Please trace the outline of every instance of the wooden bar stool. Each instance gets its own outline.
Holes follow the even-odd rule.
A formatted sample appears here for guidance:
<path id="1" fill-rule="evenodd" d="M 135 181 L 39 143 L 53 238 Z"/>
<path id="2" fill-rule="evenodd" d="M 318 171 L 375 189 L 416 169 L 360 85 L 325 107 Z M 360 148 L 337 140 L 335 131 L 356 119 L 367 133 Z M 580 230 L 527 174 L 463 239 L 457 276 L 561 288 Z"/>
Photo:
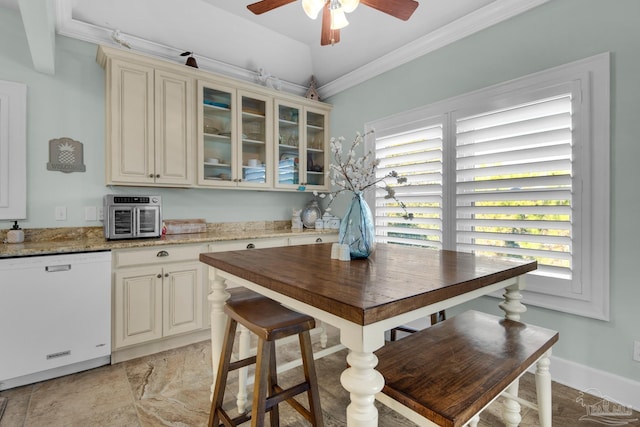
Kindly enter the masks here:
<path id="1" fill-rule="evenodd" d="M 284 401 L 288 403 L 314 426 L 323 426 L 323 421 L 312 349 L 309 331 L 315 327 L 315 321 L 312 317 L 293 311 L 270 299 L 245 288 L 233 288 L 228 290 L 231 296 L 227 301 L 224 309 L 229 318 L 225 340 L 222 347 L 222 353 L 215 386 L 208 427 L 217 427 L 221 421 L 225 426 L 235 426 L 251 419 L 251 426 L 264 426 L 265 412 L 270 412 L 270 423 L 272 427 L 279 425 L 279 417 L 278 404 Z M 228 372 L 254 364 L 256 368 L 251 414 L 242 414 L 232 419 L 222 407 Z M 277 383 L 275 352 L 275 340 L 298 334 L 300 345 L 305 381 L 287 389 L 282 389 Z M 231 363 L 233 346 L 238 322 L 258 336 L 258 350 L 256 355 Z M 292 397 L 307 392 L 309 411 Z"/>

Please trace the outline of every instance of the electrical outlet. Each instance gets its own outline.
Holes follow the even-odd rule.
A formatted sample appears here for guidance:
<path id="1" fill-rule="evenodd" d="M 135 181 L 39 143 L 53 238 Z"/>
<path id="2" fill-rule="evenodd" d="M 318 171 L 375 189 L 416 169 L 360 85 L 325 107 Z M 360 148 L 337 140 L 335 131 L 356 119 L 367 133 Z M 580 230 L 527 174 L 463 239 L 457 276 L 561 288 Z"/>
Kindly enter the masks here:
<path id="1" fill-rule="evenodd" d="M 99 206 L 97 209 L 97 217 L 98 221 L 104 221 L 104 215 L 103 206 Z"/>
<path id="2" fill-rule="evenodd" d="M 67 217 L 67 210 L 65 206 L 59 206 L 55 208 L 55 220 L 58 221 L 66 221 Z"/>
<path id="3" fill-rule="evenodd" d="M 640 362 L 640 341 L 635 341 L 634 346 L 633 356 L 633 360 Z"/>

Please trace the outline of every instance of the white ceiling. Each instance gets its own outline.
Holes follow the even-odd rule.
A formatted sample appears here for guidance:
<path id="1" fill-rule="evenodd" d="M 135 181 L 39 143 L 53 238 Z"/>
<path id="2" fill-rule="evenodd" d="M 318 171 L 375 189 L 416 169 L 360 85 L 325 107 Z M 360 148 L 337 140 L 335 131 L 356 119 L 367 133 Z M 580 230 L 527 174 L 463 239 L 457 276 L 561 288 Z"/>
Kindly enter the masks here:
<path id="1" fill-rule="evenodd" d="M 0 0 L 0 7 L 19 9 L 22 14 L 34 65 L 38 69 L 38 57 L 49 58 L 53 53 L 45 52 L 48 40 L 42 29 L 44 20 L 55 22 L 55 31 L 59 34 L 101 44 L 115 44 L 110 35 L 117 29 L 134 50 L 178 62 L 185 62 L 178 54 L 187 50 L 195 52 L 199 67 L 249 80 L 256 80 L 256 73 L 259 68 L 278 78 L 284 91 L 300 92 L 307 88 L 311 74 L 316 77 L 321 97 L 326 97 L 424 54 L 537 6 L 549 0 L 419 0 L 419 6 L 409 21 L 402 21 L 361 4 L 348 17 L 350 25 L 341 31 L 341 41 L 334 46 L 320 46 L 321 19 L 311 20 L 304 13 L 299 0 L 261 15 L 254 15 L 245 7 L 255 0 L 48 0 L 42 3 L 31 0 Z M 29 25 L 27 18 L 31 15 L 37 17 Z M 37 44 L 38 36 L 45 42 Z"/>

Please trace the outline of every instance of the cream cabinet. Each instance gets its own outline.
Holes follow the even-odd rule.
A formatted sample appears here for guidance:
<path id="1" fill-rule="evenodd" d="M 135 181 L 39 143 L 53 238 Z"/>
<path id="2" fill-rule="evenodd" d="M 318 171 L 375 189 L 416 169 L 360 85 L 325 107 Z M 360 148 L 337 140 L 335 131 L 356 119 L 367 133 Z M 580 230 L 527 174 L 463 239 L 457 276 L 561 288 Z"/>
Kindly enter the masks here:
<path id="1" fill-rule="evenodd" d="M 116 251 L 113 254 L 114 263 L 113 346 L 116 350 L 125 347 L 148 342 L 202 329 L 205 316 L 206 292 L 204 266 L 198 259 L 200 253 L 207 249 L 204 245 L 182 245 L 178 246 Z"/>
<path id="2" fill-rule="evenodd" d="M 195 80 L 191 77 L 140 62 L 112 58 L 106 61 L 107 135 L 106 154 L 106 183 L 115 185 L 190 186 L 195 182 L 194 160 L 195 134 Z"/>
<path id="3" fill-rule="evenodd" d="M 302 189 L 327 191 L 329 187 L 329 182 L 326 175 L 330 160 L 328 131 L 329 121 L 327 110 L 292 102 L 288 100 L 275 99 L 275 106 L 276 113 L 275 126 L 278 136 L 275 162 L 279 165 L 274 185 L 279 188 L 292 189 Z"/>
<path id="4" fill-rule="evenodd" d="M 273 168 L 272 156 L 273 140 L 272 119 L 273 103 L 269 96 L 218 84 L 214 82 L 198 80 L 198 184 L 202 186 L 216 187 L 272 188 Z"/>
<path id="5" fill-rule="evenodd" d="M 329 164 L 329 119 L 331 105 L 205 71 L 123 50 L 99 46 L 97 61 L 106 69 L 106 183 L 112 185 L 218 188 L 288 191 L 326 191 L 330 188 L 326 175 Z"/>

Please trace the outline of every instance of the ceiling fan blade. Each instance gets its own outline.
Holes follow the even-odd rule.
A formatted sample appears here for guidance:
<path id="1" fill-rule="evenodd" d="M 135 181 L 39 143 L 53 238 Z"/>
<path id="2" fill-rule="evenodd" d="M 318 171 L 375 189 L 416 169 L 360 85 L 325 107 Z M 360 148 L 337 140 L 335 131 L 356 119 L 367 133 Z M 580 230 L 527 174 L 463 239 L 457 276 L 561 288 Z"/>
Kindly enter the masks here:
<path id="1" fill-rule="evenodd" d="M 269 11 L 279 7 L 297 1 L 295 0 L 262 0 L 247 6 L 248 9 L 255 14 L 261 14 Z"/>
<path id="2" fill-rule="evenodd" d="M 321 46 L 332 45 L 338 43 L 340 40 L 340 30 L 333 30 L 330 28 L 331 22 L 331 15 L 329 7 L 329 2 L 327 2 L 323 9 L 322 21 L 321 42 Z"/>
<path id="3" fill-rule="evenodd" d="M 361 3 L 380 11 L 405 21 L 409 19 L 419 4 L 416 0 L 360 0 Z"/>

